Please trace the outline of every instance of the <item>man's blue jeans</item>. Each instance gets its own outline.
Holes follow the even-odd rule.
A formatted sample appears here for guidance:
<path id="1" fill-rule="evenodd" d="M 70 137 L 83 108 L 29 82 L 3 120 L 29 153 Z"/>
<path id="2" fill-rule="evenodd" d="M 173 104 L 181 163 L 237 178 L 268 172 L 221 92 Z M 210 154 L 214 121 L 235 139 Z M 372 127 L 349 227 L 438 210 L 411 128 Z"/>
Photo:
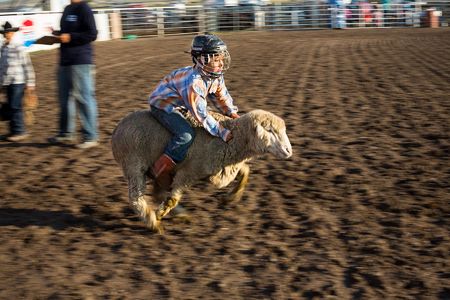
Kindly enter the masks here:
<path id="1" fill-rule="evenodd" d="M 59 66 L 58 75 L 59 99 L 60 107 L 59 136 L 74 137 L 76 124 L 76 110 L 78 105 L 82 133 L 85 141 L 95 141 L 98 139 L 97 126 L 97 105 L 95 97 L 95 80 L 94 75 L 95 69 L 94 65 L 84 65 Z"/>
<path id="2" fill-rule="evenodd" d="M 194 140 L 195 135 L 195 131 L 190 124 L 185 118 L 179 110 L 174 110 L 171 114 L 151 106 L 151 112 L 154 117 L 166 128 L 172 133 L 172 137 L 165 149 L 164 153 L 171 157 L 174 162 L 178 164 L 184 160 L 187 154 L 187 152 Z"/>
<path id="3" fill-rule="evenodd" d="M 25 128 L 23 116 L 23 100 L 24 94 L 25 84 L 11 84 L 6 87 L 9 108 L 10 124 L 10 134 L 15 135 L 21 134 L 25 133 Z"/>

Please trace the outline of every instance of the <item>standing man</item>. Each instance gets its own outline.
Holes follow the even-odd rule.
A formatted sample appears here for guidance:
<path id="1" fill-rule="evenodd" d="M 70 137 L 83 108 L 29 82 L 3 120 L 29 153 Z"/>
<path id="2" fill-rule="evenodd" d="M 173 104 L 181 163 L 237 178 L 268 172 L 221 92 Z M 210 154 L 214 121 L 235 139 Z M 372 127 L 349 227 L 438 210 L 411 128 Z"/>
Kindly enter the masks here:
<path id="1" fill-rule="evenodd" d="M 61 30 L 52 32 L 59 38 L 61 44 L 60 49 L 60 62 L 58 72 L 58 80 L 60 112 L 59 123 L 59 134 L 49 139 L 50 143 L 60 143 L 71 142 L 75 140 L 76 110 L 78 106 L 83 138 L 83 142 L 77 145 L 78 148 L 83 149 L 94 147 L 98 145 L 97 116 L 97 105 L 95 97 L 95 67 L 93 63 L 93 51 L 92 42 L 96 40 L 97 36 L 97 31 L 94 16 L 92 11 L 88 4 L 84 1 L 78 0 L 71 0 L 71 4 L 65 7 L 60 23 Z"/>

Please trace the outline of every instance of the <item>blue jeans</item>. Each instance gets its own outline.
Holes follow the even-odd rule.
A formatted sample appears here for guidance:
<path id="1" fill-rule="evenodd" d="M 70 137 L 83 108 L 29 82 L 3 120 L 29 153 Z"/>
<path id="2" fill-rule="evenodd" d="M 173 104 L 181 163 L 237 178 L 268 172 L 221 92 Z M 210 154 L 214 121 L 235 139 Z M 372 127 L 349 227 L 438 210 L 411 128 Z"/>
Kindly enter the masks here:
<path id="1" fill-rule="evenodd" d="M 165 149 L 164 153 L 171 157 L 174 162 L 178 164 L 184 160 L 187 154 L 189 148 L 193 142 L 195 137 L 195 131 L 190 124 L 185 118 L 178 110 L 174 110 L 171 114 L 151 106 L 151 112 L 154 117 L 166 128 L 172 133 L 172 137 Z"/>
<path id="2" fill-rule="evenodd" d="M 25 133 L 25 128 L 23 114 L 23 104 L 22 106 L 24 94 L 25 84 L 11 84 L 6 87 L 8 103 L 9 107 L 10 127 L 10 134 L 14 135 L 21 134 Z"/>
<path id="3" fill-rule="evenodd" d="M 98 139 L 97 126 L 97 105 L 95 97 L 95 90 L 94 65 L 81 65 L 59 66 L 58 75 L 59 99 L 60 106 L 59 135 L 70 137 L 74 136 L 76 124 L 76 106 L 78 106 L 82 133 L 85 141 L 94 141 Z"/>

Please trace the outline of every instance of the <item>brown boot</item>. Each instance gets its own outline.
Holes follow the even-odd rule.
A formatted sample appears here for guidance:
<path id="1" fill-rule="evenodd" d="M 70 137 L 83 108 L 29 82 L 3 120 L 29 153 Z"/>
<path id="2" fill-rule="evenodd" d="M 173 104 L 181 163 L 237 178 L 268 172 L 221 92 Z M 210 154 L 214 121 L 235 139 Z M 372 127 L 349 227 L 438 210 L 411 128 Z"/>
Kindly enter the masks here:
<path id="1" fill-rule="evenodd" d="M 168 189 L 172 183 L 172 171 L 176 165 L 176 164 L 168 155 L 164 154 L 153 164 L 152 171 L 155 178 L 156 182 L 160 187 L 164 189 Z"/>

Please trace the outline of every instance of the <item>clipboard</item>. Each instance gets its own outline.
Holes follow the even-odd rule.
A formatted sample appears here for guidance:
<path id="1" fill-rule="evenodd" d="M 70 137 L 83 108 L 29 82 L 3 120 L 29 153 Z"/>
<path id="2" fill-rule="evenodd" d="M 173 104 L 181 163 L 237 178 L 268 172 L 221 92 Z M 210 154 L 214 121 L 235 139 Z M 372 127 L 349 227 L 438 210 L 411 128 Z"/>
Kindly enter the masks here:
<path id="1" fill-rule="evenodd" d="M 60 41 L 58 37 L 54 36 L 43 36 L 35 41 L 35 44 L 51 45 L 56 43 L 60 43 Z"/>

